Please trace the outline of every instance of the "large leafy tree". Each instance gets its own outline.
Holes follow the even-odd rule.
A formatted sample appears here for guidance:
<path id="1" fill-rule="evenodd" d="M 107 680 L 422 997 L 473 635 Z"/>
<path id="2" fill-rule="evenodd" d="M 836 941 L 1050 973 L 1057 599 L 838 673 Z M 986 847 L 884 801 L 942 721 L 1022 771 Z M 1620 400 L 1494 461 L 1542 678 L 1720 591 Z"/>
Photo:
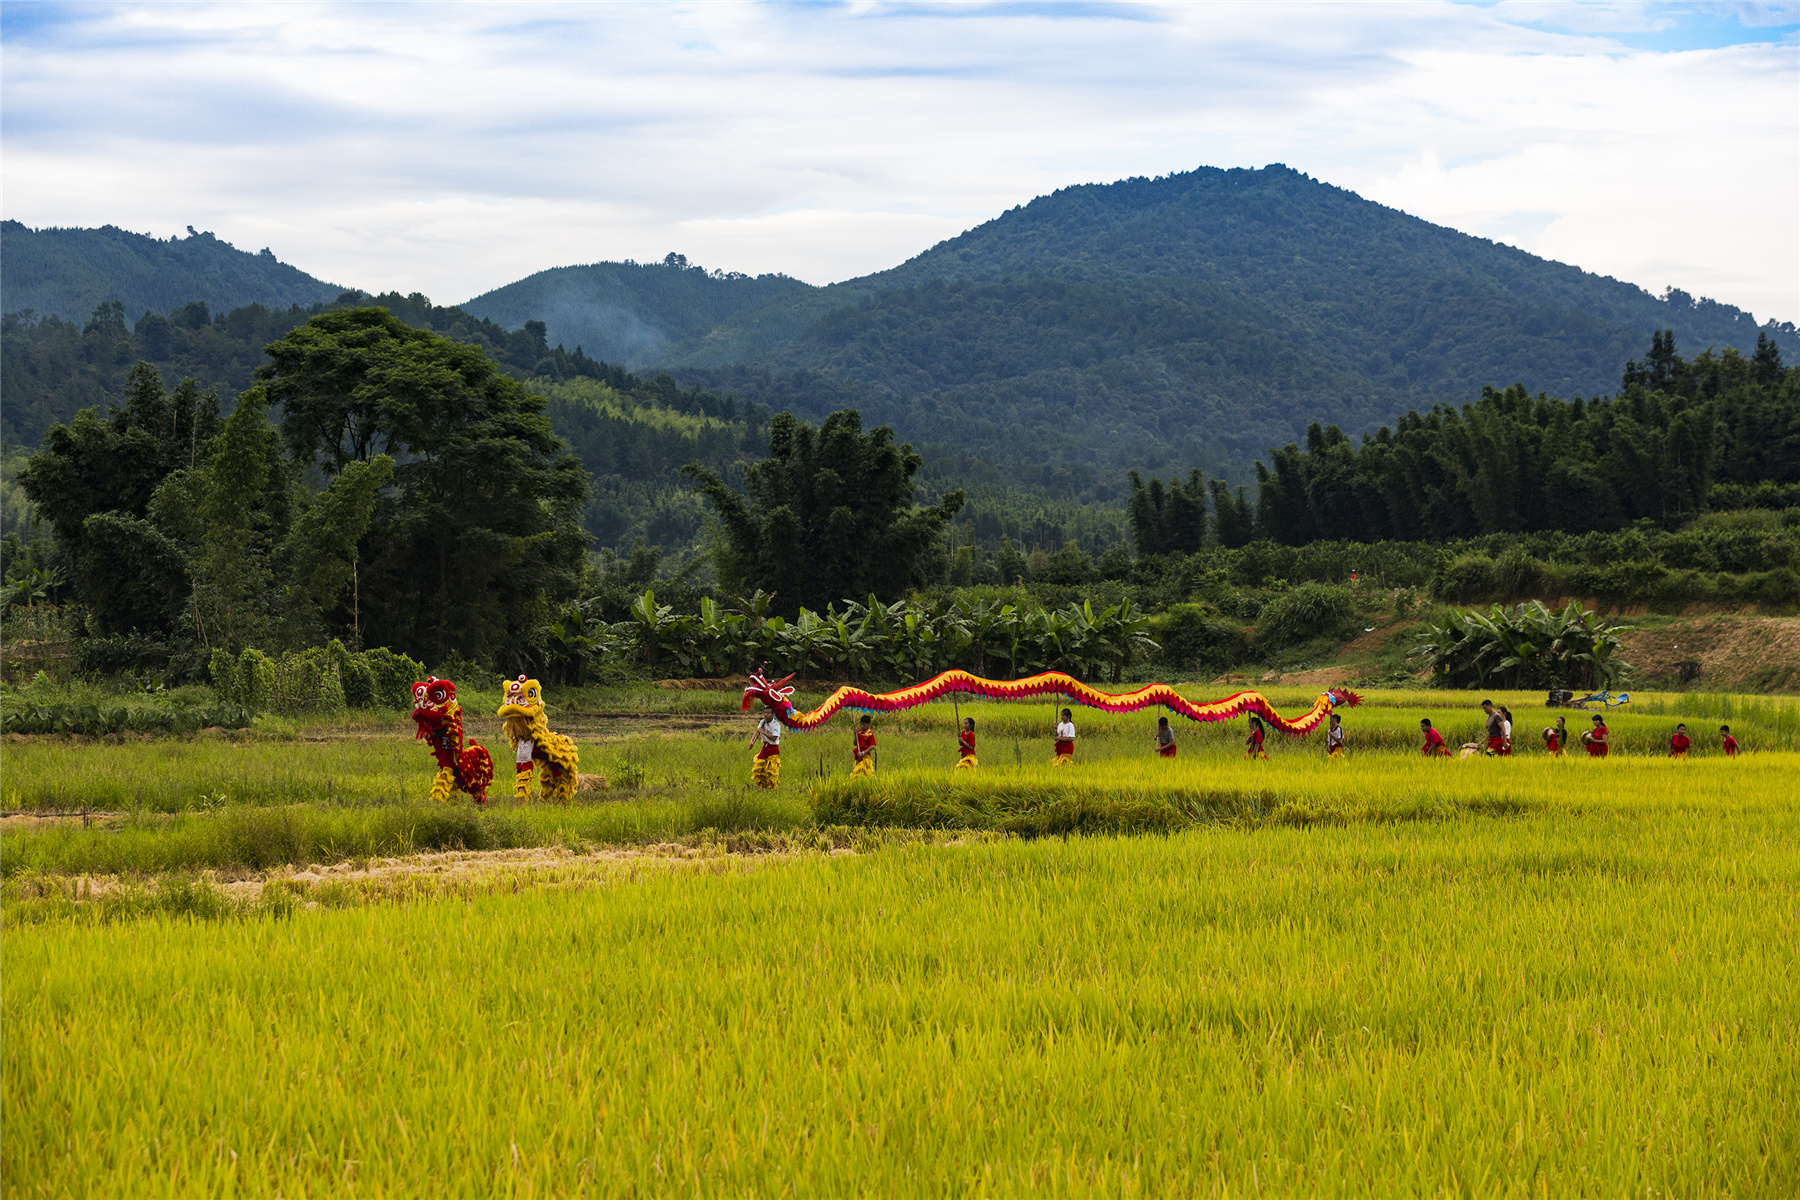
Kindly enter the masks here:
<path id="1" fill-rule="evenodd" d="M 69 561 L 76 590 L 89 605 L 98 628 L 105 633 L 169 633 L 182 622 L 188 586 L 178 547 L 147 518 L 154 494 L 171 473 L 196 467 L 206 460 L 219 425 L 217 400 L 188 380 L 169 393 L 155 368 L 142 362 L 129 374 L 122 402 L 105 413 L 84 409 L 67 426 L 53 425 L 18 479 L 28 496 L 38 505 Z"/>
<path id="2" fill-rule="evenodd" d="M 501 372 L 481 350 L 404 324 L 383 308 L 367 307 L 319 315 L 267 347 L 271 362 L 259 372 L 282 411 L 281 432 L 297 462 L 339 477 L 352 465 L 385 456 L 394 460 L 394 487 L 382 495 L 356 557 L 359 619 L 364 643 L 392 647 L 436 663 L 453 652 L 486 661 L 524 666 L 536 628 L 576 592 L 586 540 L 577 519 L 589 492 L 585 472 L 545 419 L 542 400 Z"/>
<path id="3" fill-rule="evenodd" d="M 697 463 L 683 469 L 712 503 L 722 524 L 724 544 L 716 558 L 725 583 L 744 592 L 760 588 L 775 595 L 777 608 L 792 615 L 802 606 L 821 610 L 836 600 L 871 595 L 890 600 L 924 580 L 924 565 L 966 497 L 962 491 L 951 492 L 930 507 L 915 505 L 913 477 L 923 462 L 910 445 L 896 445 L 893 430 L 885 425 L 865 433 L 857 410 L 847 409 L 829 415 L 817 429 L 784 412 L 770 422 L 770 457 L 746 468 L 743 496 L 730 488 L 716 471 Z"/>

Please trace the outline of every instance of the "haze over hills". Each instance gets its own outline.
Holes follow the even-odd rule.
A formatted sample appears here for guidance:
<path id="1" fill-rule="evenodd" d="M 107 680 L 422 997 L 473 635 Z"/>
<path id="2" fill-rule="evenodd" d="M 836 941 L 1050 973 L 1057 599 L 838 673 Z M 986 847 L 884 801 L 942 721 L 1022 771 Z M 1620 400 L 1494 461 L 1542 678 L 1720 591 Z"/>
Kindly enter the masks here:
<path id="1" fill-rule="evenodd" d="M 62 228 L 31 229 L 14 220 L 0 221 L 0 298 L 7 313 L 31 310 L 41 317 L 54 315 L 66 321 L 85 322 L 102 302 L 120 302 L 125 319 L 135 321 L 146 312 L 165 314 L 197 299 L 219 313 L 254 303 L 284 309 L 296 304 L 304 307 L 334 299 L 345 290 L 277 260 L 268 248 L 254 254 L 237 249 L 208 232 L 189 231 L 189 237 L 164 240 L 110 226 L 97 229 Z"/>
<path id="2" fill-rule="evenodd" d="M 1255 455 L 1321 420 L 1359 432 L 1436 402 L 1467 403 L 1485 386 L 1517 382 L 1561 396 L 1608 394 L 1657 329 L 1672 329 L 1683 348 L 1753 348 L 1760 329 L 1748 312 L 1673 290 L 1665 296 L 1423 221 L 1277 165 L 1258 170 L 1202 169 L 1168 177 L 1072 187 L 1032 201 L 888 271 L 822 288 L 779 277 L 716 276 L 675 262 L 560 268 L 470 300 L 462 307 L 507 325 L 528 311 L 543 314 L 551 342 L 580 343 L 592 356 L 637 367 L 668 366 L 680 377 L 814 416 L 851 402 L 913 437 L 1029 471 L 1063 461 L 1106 468 L 1173 465 Z M 1791 358 L 1800 347 L 1794 327 L 1765 325 Z"/>
<path id="3" fill-rule="evenodd" d="M 652 367 L 688 354 L 684 347 L 703 344 L 714 330 L 734 327 L 744 311 L 803 305 L 820 289 L 783 275 L 714 274 L 690 266 L 682 255 L 671 254 L 659 265 L 608 262 L 548 269 L 489 292 L 461 307 L 507 327 L 520 328 L 526 320 L 544 320 L 555 342 L 571 347 L 605 347 L 606 353 L 591 352 L 606 361 L 633 368 Z"/>

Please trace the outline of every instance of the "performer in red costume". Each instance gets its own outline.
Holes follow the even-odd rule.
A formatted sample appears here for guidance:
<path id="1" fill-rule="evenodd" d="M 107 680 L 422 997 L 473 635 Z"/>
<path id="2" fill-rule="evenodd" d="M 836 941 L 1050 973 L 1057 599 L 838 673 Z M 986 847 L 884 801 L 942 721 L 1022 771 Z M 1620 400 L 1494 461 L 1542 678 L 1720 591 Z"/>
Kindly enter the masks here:
<path id="1" fill-rule="evenodd" d="M 1252 714 L 1248 719 L 1249 731 L 1246 741 L 1247 748 L 1245 758 L 1255 760 L 1268 760 L 1268 755 L 1264 747 L 1265 733 L 1263 722 L 1258 716 Z"/>
<path id="2" fill-rule="evenodd" d="M 1684 723 L 1679 723 L 1670 741 L 1670 758 L 1684 758 L 1688 756 L 1690 748 L 1690 740 Z"/>
<path id="3" fill-rule="evenodd" d="M 1326 741 L 1326 758 L 1342 760 L 1346 758 L 1346 735 L 1341 723 L 1341 717 L 1333 712 L 1329 719 Z"/>
<path id="4" fill-rule="evenodd" d="M 957 769 L 974 769 L 977 765 L 976 750 L 975 722 L 973 717 L 963 719 L 963 726 L 958 735 L 958 749 L 959 759 L 956 765 Z"/>
<path id="5" fill-rule="evenodd" d="M 1051 765 L 1068 765 L 1072 763 L 1075 749 L 1075 727 L 1072 720 L 1072 711 L 1065 707 L 1061 712 L 1061 718 L 1055 728 L 1054 756 Z"/>
<path id="6" fill-rule="evenodd" d="M 756 734 L 761 744 L 753 762 L 752 781 L 755 786 L 767 790 L 774 790 L 778 787 L 780 768 L 780 742 L 782 726 L 773 711 L 766 713 L 756 728 Z"/>
<path id="7" fill-rule="evenodd" d="M 433 677 L 413 685 L 414 705 L 412 717 L 416 724 L 415 739 L 427 741 L 439 768 L 434 779 L 430 794 L 433 801 L 446 802 L 453 791 L 466 791 L 478 805 L 486 805 L 486 790 L 493 778 L 493 764 L 487 749 L 471 741 L 465 745 L 463 722 L 454 682 Z"/>
<path id="8" fill-rule="evenodd" d="M 876 765 L 876 736 L 872 728 L 872 717 L 865 713 L 861 718 L 854 736 L 852 751 L 853 759 L 852 776 L 872 777 L 875 773 Z"/>
<path id="9" fill-rule="evenodd" d="M 1450 757 L 1451 753 L 1441 733 L 1435 729 L 1429 719 L 1425 718 L 1420 721 L 1421 730 L 1424 737 L 1422 752 L 1424 757 Z"/>
<path id="10" fill-rule="evenodd" d="M 1721 746 L 1725 756 L 1735 758 L 1738 753 L 1739 745 L 1735 738 L 1731 735 L 1728 724 L 1720 726 Z"/>

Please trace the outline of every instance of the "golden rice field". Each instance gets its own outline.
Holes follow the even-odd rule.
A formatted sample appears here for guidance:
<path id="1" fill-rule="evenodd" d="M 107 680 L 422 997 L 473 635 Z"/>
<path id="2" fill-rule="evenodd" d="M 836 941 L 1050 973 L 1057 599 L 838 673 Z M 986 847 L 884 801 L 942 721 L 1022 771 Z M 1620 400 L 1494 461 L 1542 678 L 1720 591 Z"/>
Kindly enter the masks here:
<path id="1" fill-rule="evenodd" d="M 951 772 L 948 704 L 883 720 L 881 774 L 851 786 L 844 729 L 789 741 L 783 789 L 771 797 L 746 788 L 748 718 L 628 725 L 568 715 L 585 760 L 618 785 L 568 808 L 424 804 L 428 763 L 407 729 L 301 730 L 320 741 L 16 742 L 4 746 L 7 811 L 107 810 L 103 820 L 13 818 L 0 838 L 0 1184 L 16 1196 L 1210 1195 L 1789 1196 L 1800 1194 L 1800 771 L 1792 700 L 1648 696 L 1608 721 L 1621 748 L 1611 759 L 1420 761 L 1409 750 L 1419 714 L 1474 735 L 1467 695 L 1382 693 L 1348 714 L 1352 759 L 1327 763 L 1313 738 L 1273 743 L 1269 762 L 1244 762 L 1233 728 L 1187 729 L 1173 763 L 1150 755 L 1148 718 L 1078 713 L 1078 764 L 1048 767 L 1047 714 L 977 704 L 983 766 Z M 556 846 L 560 884 L 504 873 L 478 887 L 383 891 L 309 885 L 292 864 L 451 846 Z M 1748 752 L 1673 762 L 1657 753 L 1675 720 L 1730 720 Z M 240 877 L 279 904 L 219 900 Z M 1500 695 L 1529 730 L 1544 711 Z M 689 856 L 628 849 L 673 839 Z M 136 906 L 88 899 L 112 887 Z"/>

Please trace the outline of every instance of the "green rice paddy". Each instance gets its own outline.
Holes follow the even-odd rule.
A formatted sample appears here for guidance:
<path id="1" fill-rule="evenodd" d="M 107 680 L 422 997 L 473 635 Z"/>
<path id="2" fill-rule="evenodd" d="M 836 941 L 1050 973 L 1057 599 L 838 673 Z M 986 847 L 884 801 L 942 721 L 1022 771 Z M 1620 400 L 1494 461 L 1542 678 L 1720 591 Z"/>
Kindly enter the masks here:
<path id="1" fill-rule="evenodd" d="M 1047 714 L 978 704 L 982 768 L 953 773 L 948 704 L 882 720 L 883 769 L 874 784 L 847 784 L 847 730 L 790 739 L 780 793 L 747 789 L 747 721 L 686 700 L 695 720 L 640 727 L 569 714 L 588 768 L 613 773 L 617 786 L 564 809 L 497 801 L 490 813 L 420 801 L 429 763 L 406 727 L 345 730 L 320 741 L 9 742 L 3 784 L 8 810 L 118 814 L 13 823 L 0 840 L 4 964 L 0 1181 L 19 1196 L 1208 1195 L 1789 1196 L 1800 1192 L 1800 773 L 1792 701 L 1726 699 L 1746 755 L 1669 762 L 1659 744 L 1697 698 L 1653 697 L 1610 720 L 1620 750 L 1603 763 L 1522 753 L 1512 760 L 1418 761 L 1409 736 L 1423 710 L 1458 741 L 1470 698 L 1413 692 L 1350 710 L 1351 761 L 1324 762 L 1313 739 L 1275 742 L 1269 763 L 1241 759 L 1238 728 L 1186 729 L 1177 761 L 1151 757 L 1148 718 L 1077 716 L 1082 741 L 1074 768 L 1047 767 Z M 366 895 L 264 889 L 293 903 L 217 904 L 211 875 L 457 845 L 559 846 L 557 863 L 598 865 L 559 883 Z M 182 901 L 114 910 L 37 900 L 73 870 Z M 603 850 L 671 839 L 714 847 L 693 860 Z M 733 829 L 759 853 L 720 853 L 714 839 Z M 1543 710 L 1500 696 L 1533 733 Z"/>

